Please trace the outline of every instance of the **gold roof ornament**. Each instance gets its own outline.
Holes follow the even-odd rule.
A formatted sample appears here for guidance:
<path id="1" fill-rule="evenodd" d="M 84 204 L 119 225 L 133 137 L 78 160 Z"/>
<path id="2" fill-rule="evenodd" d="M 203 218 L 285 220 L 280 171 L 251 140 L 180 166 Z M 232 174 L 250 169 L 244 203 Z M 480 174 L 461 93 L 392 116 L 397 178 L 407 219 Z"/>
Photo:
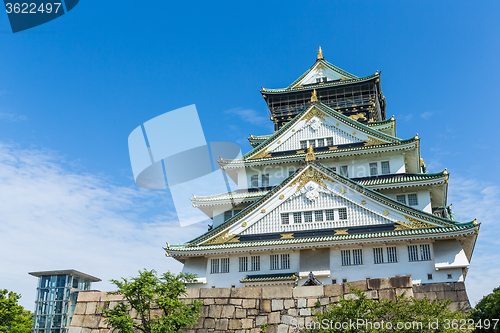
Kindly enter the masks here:
<path id="1" fill-rule="evenodd" d="M 444 175 L 448 174 L 447 169 L 446 167 L 443 172 L 443 174 L 446 174 Z"/>
<path id="2" fill-rule="evenodd" d="M 311 102 L 318 102 L 317 93 L 315 89 L 314 89 L 311 96 Z"/>
<path id="3" fill-rule="evenodd" d="M 306 160 L 306 162 L 315 161 L 315 157 L 312 145 L 310 145 L 307 151 L 305 162 Z"/>
<path id="4" fill-rule="evenodd" d="M 420 158 L 420 166 L 425 166 L 425 163 L 423 158 Z"/>
<path id="5" fill-rule="evenodd" d="M 318 51 L 317 56 L 317 60 L 323 60 L 324 58 L 322 54 L 322 50 L 320 45 Z"/>

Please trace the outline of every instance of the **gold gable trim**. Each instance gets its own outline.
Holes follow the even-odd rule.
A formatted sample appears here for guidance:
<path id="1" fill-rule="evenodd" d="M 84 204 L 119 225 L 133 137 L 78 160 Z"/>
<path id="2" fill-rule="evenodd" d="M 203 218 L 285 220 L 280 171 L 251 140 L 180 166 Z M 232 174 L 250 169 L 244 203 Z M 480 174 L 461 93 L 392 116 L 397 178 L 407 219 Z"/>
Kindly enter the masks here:
<path id="1" fill-rule="evenodd" d="M 326 184 L 324 182 L 325 180 L 328 181 L 331 179 L 323 174 L 324 173 L 319 172 L 313 168 L 310 168 L 304 172 L 296 179 L 290 183 L 289 187 L 293 187 L 294 185 L 298 184 L 296 191 L 300 190 L 304 186 L 311 181 L 313 181 L 319 185 L 325 188 L 327 188 Z"/>
<path id="2" fill-rule="evenodd" d="M 271 152 L 270 152 L 266 149 L 262 151 L 251 157 L 250 159 L 258 159 L 271 157 Z"/>
<path id="3" fill-rule="evenodd" d="M 369 146 L 385 144 L 387 142 L 382 141 L 372 137 L 368 136 L 368 140 L 365 140 L 364 146 Z"/>
<path id="4" fill-rule="evenodd" d="M 324 121 L 325 121 L 325 113 L 321 110 L 315 107 L 312 109 L 304 115 L 303 119 L 306 123 L 311 119 L 316 116 L 317 117 Z"/>
<path id="5" fill-rule="evenodd" d="M 239 242 L 239 237 L 235 237 L 237 236 L 233 234 L 228 235 L 229 230 L 225 231 L 214 238 L 213 238 L 205 243 L 205 245 L 221 244 L 226 243 L 235 243 Z"/>
<path id="6" fill-rule="evenodd" d="M 397 225 L 394 230 L 401 230 L 416 229 L 420 229 L 433 228 L 436 226 L 425 222 L 421 221 L 406 215 L 404 215 L 404 216 L 406 220 L 405 222 L 401 221 L 396 221 Z"/>

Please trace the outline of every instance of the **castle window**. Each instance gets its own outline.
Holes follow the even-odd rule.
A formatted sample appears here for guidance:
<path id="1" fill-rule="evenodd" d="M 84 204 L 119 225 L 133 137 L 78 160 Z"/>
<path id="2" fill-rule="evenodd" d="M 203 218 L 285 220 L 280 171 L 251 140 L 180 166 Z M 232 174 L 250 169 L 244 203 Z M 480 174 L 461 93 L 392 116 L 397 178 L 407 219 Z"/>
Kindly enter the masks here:
<path id="1" fill-rule="evenodd" d="M 433 278 L 432 274 L 427 274 L 428 276 L 428 280 L 432 280 Z"/>
<path id="2" fill-rule="evenodd" d="M 452 274 L 447 274 L 447 278 L 450 279 L 452 279 Z"/>
<path id="3" fill-rule="evenodd" d="M 294 214 L 293 212 L 294 222 L 295 223 L 302 223 L 302 217 L 301 219 L 302 214 L 299 212 L 295 212 Z"/>
<path id="4" fill-rule="evenodd" d="M 341 250 L 341 254 L 342 266 L 347 266 L 351 265 L 351 257 L 350 250 Z"/>
<path id="5" fill-rule="evenodd" d="M 260 269 L 260 256 L 251 256 L 251 270 L 254 271 L 259 271 Z"/>
<path id="6" fill-rule="evenodd" d="M 284 213 L 282 214 L 281 215 L 281 223 L 284 225 L 288 225 L 289 223 L 289 213 Z"/>
<path id="7" fill-rule="evenodd" d="M 396 197 L 397 201 L 403 204 L 406 204 L 406 195 L 397 195 Z"/>
<path id="8" fill-rule="evenodd" d="M 270 258 L 270 269 L 272 270 L 276 270 L 280 269 L 279 266 L 279 255 L 271 255 Z"/>
<path id="9" fill-rule="evenodd" d="M 277 255 L 279 254 L 275 254 L 270 256 L 270 269 L 272 270 L 289 269 L 290 267 L 290 258 L 289 254 L 285 254 Z"/>
<path id="10" fill-rule="evenodd" d="M 420 260 L 427 261 L 427 260 L 431 260 L 430 247 L 430 245 L 428 244 L 422 244 L 424 245 L 420 245 Z"/>
<path id="11" fill-rule="evenodd" d="M 346 165 L 342 166 L 340 168 L 340 174 L 345 177 L 349 177 L 348 170 L 348 166 Z"/>
<path id="12" fill-rule="evenodd" d="M 326 138 L 327 146 L 333 146 L 333 137 L 328 137 L 330 138 Z"/>
<path id="13" fill-rule="evenodd" d="M 418 249 L 417 245 L 412 245 L 408 246 L 409 256 L 409 261 L 426 261 L 431 260 L 430 245 L 428 244 L 424 244 L 420 245 L 420 251 L 418 251 Z"/>
<path id="14" fill-rule="evenodd" d="M 229 258 L 222 258 L 221 261 L 221 273 L 229 273 Z"/>
<path id="15" fill-rule="evenodd" d="M 258 175 L 252 175 L 251 178 L 251 187 L 254 188 L 258 188 L 259 186 L 258 181 L 258 177 L 259 179 Z"/>
<path id="16" fill-rule="evenodd" d="M 418 201 L 417 194 L 408 194 L 408 204 L 411 206 L 416 206 L 418 205 Z"/>
<path id="17" fill-rule="evenodd" d="M 317 146 L 319 147 L 323 147 L 325 146 L 324 141 L 324 139 L 318 139 L 317 142 Z"/>
<path id="18" fill-rule="evenodd" d="M 387 247 L 387 261 L 390 263 L 396 263 L 397 261 L 397 251 L 395 246 L 393 247 Z"/>
<path id="19" fill-rule="evenodd" d="M 225 211 L 224 214 L 224 221 L 225 221 L 231 218 L 232 216 L 232 211 Z"/>
<path id="20" fill-rule="evenodd" d="M 335 215 L 334 210 L 327 210 L 325 211 L 326 215 L 326 220 L 329 221 L 334 221 L 335 219 Z"/>
<path id="21" fill-rule="evenodd" d="M 384 263 L 383 256 L 383 249 L 381 248 L 373 248 L 374 256 L 374 263 L 376 264 L 380 264 Z"/>
<path id="22" fill-rule="evenodd" d="M 339 219 L 342 220 L 347 220 L 347 209 L 345 208 L 340 208 L 339 210 L 338 208 L 339 215 Z"/>
<path id="23" fill-rule="evenodd" d="M 290 267 L 290 258 L 289 254 L 281 254 L 281 269 L 289 269 Z"/>
<path id="24" fill-rule="evenodd" d="M 240 272 L 244 272 L 248 271 L 248 258 L 246 257 L 239 257 L 239 270 Z"/>
<path id="25" fill-rule="evenodd" d="M 261 177 L 262 183 L 262 187 L 268 187 L 269 185 L 269 174 L 263 174 Z"/>
<path id="26" fill-rule="evenodd" d="M 361 265 L 363 264 L 362 255 L 362 249 L 354 249 L 353 252 L 353 265 Z"/>
<path id="27" fill-rule="evenodd" d="M 315 141 L 317 140 L 309 140 L 309 146 L 312 146 L 310 147 L 315 148 L 316 146 Z"/>
<path id="28" fill-rule="evenodd" d="M 309 212 L 304 212 L 304 222 L 313 222 L 312 213 L 311 211 L 307 211 Z"/>
<path id="29" fill-rule="evenodd" d="M 220 261 L 220 259 L 211 259 L 211 274 L 219 273 Z"/>
<path id="30" fill-rule="evenodd" d="M 315 220 L 316 222 L 320 222 L 323 221 L 323 211 L 315 211 Z"/>
<path id="31" fill-rule="evenodd" d="M 378 174 L 378 169 L 376 161 L 375 163 L 369 163 L 370 172 L 370 176 L 377 176 Z"/>
<path id="32" fill-rule="evenodd" d="M 303 140 L 305 141 L 300 141 L 300 145 L 301 149 L 307 149 L 307 141 Z"/>
<path id="33" fill-rule="evenodd" d="M 390 174 L 390 166 L 389 161 L 382 161 L 381 164 L 381 172 L 383 175 L 388 174 Z"/>
<path id="34" fill-rule="evenodd" d="M 410 262 L 417 261 L 418 261 L 418 250 L 416 245 L 410 245 L 409 247 L 408 245 L 409 260 Z"/>

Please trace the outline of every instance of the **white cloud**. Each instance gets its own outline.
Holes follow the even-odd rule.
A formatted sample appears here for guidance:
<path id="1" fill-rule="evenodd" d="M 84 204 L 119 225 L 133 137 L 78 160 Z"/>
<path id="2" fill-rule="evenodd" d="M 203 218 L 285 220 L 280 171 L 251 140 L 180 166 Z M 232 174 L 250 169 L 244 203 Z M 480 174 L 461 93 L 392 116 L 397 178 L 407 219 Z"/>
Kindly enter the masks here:
<path id="1" fill-rule="evenodd" d="M 477 218 L 481 224 L 479 236 L 478 236 L 468 275 L 466 279 L 467 290 L 472 306 L 476 303 L 484 296 L 492 292 L 494 288 L 500 286 L 500 281 L 498 277 L 500 274 L 500 268 L 498 265 L 498 253 L 500 253 L 500 226 L 497 222 L 500 211 L 500 187 L 489 183 L 480 181 L 476 179 L 466 179 L 460 176 L 450 178 L 449 198 L 448 202 L 453 203 L 452 208 L 456 215 L 458 221 L 464 222 Z"/>
<path id="2" fill-rule="evenodd" d="M 27 119 L 27 117 L 23 115 L 19 115 L 15 113 L 10 112 L 5 110 L 1 110 L 0 108 L 0 120 L 8 121 L 11 122 L 15 122 L 26 121 Z"/>
<path id="3" fill-rule="evenodd" d="M 422 118 L 426 120 L 430 118 L 433 114 L 433 113 L 428 111 L 421 114 L 421 116 Z"/>
<path id="4" fill-rule="evenodd" d="M 407 117 L 406 115 L 404 119 L 405 121 L 409 121 L 413 118 L 413 114 L 409 113 L 411 114 L 408 114 Z"/>
<path id="5" fill-rule="evenodd" d="M 102 290 L 112 290 L 109 279 L 136 275 L 138 269 L 153 268 L 160 272 L 181 270 L 181 264 L 170 258 L 166 258 L 162 248 L 167 241 L 172 244 L 181 243 L 197 236 L 206 230 L 206 226 L 196 225 L 180 229 L 172 208 L 166 201 L 166 191 L 150 191 L 129 187 L 116 186 L 94 175 L 77 173 L 59 162 L 56 154 L 39 150 L 23 150 L 0 143 L 0 254 L 0 266 L 2 270 L 0 286 L 22 294 L 21 305 L 33 310 L 37 278 L 27 275 L 31 271 L 65 269 L 73 268 L 101 278 L 103 282 L 96 283 L 93 287 Z"/>
<path id="6" fill-rule="evenodd" d="M 226 113 L 231 114 L 235 114 L 239 116 L 242 120 L 251 124 L 263 127 L 269 127 L 272 123 L 269 119 L 268 117 L 263 116 L 255 110 L 251 109 L 237 108 L 232 108 L 234 109 L 227 110 Z"/>

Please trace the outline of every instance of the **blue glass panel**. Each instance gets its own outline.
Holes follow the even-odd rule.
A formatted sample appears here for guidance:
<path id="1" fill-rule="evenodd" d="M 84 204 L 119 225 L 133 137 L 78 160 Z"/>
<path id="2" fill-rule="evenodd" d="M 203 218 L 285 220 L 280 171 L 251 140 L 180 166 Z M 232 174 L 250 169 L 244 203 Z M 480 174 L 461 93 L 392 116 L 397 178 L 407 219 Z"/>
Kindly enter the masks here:
<path id="1" fill-rule="evenodd" d="M 56 293 L 55 300 L 61 301 L 62 299 L 63 301 L 64 295 L 64 288 L 58 288 L 56 289 Z"/>
<path id="2" fill-rule="evenodd" d="M 65 285 L 66 276 L 64 275 L 59 275 L 61 276 L 57 276 L 56 288 L 57 287 L 64 287 Z"/>
<path id="3" fill-rule="evenodd" d="M 56 285 L 57 276 L 51 276 L 51 282 L 50 287 L 54 288 Z"/>
<path id="4" fill-rule="evenodd" d="M 41 283 L 41 288 L 49 288 L 50 286 L 50 276 L 45 276 L 41 278 L 42 282 Z"/>

